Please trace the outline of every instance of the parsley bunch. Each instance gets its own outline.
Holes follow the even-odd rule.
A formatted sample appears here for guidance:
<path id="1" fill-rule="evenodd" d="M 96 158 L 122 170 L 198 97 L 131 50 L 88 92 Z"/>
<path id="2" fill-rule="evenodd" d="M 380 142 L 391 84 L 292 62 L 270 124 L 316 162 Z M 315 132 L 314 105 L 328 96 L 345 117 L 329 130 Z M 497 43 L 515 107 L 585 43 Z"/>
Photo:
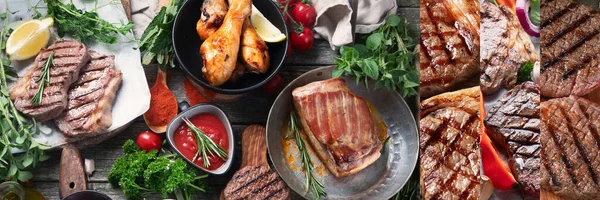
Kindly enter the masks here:
<path id="1" fill-rule="evenodd" d="M 155 193 L 159 193 L 165 198 L 174 193 L 180 199 L 184 199 L 189 200 L 196 191 L 205 191 L 205 185 L 198 180 L 206 177 L 206 175 L 201 176 L 197 176 L 196 171 L 187 164 L 186 162 L 179 158 L 172 160 L 176 155 L 172 154 L 164 156 L 158 156 L 156 149 L 149 152 L 142 151 L 132 140 L 127 140 L 123 147 L 125 155 L 117 159 L 108 175 L 108 179 L 111 184 L 120 186 L 125 196 L 132 199 L 141 199 L 143 195 Z"/>
<path id="2" fill-rule="evenodd" d="M 366 86 L 369 79 L 377 80 L 375 89 L 386 86 L 390 91 L 399 92 L 403 97 L 416 95 L 418 85 L 418 73 L 415 66 L 415 45 L 411 36 L 409 34 L 407 20 L 397 15 L 391 15 L 386 19 L 386 23 L 381 26 L 367 37 L 366 41 L 366 45 L 361 44 L 357 44 L 352 47 L 344 46 L 340 49 L 340 57 L 333 57 L 337 65 L 332 74 L 333 77 L 338 77 L 342 75 L 346 75 L 354 77 L 357 83 L 364 82 Z"/>
<path id="3" fill-rule="evenodd" d="M 39 163 L 50 158 L 43 152 L 50 147 L 33 140 L 33 136 L 40 133 L 36 121 L 32 122 L 24 117 L 16 110 L 15 106 L 9 97 L 8 81 L 17 78 L 16 71 L 9 65 L 11 64 L 4 54 L 0 52 L 0 147 L 0 179 L 5 181 L 10 180 L 17 180 L 23 182 L 30 180 L 33 176 L 29 169 L 36 167 Z M 0 16 L 3 20 L 3 24 L 0 33 L 0 50 L 4 52 L 6 45 L 6 39 L 10 31 L 6 29 L 8 22 L 8 1 L 5 1 L 6 5 L 5 12 L 0 14 Z M 22 149 L 24 152 L 17 154 L 13 154 L 11 149 Z"/>
<path id="4" fill-rule="evenodd" d="M 91 41 L 95 41 L 103 43 L 113 44 L 117 42 L 117 34 L 125 35 L 133 28 L 134 24 L 130 22 L 126 24 L 117 24 L 108 22 L 100 18 L 97 12 L 91 11 L 86 11 L 79 9 L 72 3 L 66 4 L 59 0 L 44 0 L 47 4 L 47 15 L 53 18 L 59 36 L 62 37 L 67 34 L 72 36 L 77 40 L 84 43 Z"/>

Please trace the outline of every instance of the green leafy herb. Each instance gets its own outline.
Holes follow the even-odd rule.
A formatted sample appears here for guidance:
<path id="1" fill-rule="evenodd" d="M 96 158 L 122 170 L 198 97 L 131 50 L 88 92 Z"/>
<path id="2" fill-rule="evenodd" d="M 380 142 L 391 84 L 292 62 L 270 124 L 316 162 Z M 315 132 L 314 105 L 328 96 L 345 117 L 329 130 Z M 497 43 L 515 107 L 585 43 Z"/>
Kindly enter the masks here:
<path id="1" fill-rule="evenodd" d="M 531 75 L 534 68 L 534 63 L 530 61 L 527 61 L 526 63 L 522 65 L 518 72 L 517 81 L 520 82 L 532 81 Z"/>
<path id="2" fill-rule="evenodd" d="M 189 166 L 186 162 L 179 158 L 173 159 L 177 154 L 172 154 L 163 156 L 159 156 L 157 151 L 153 150 L 149 152 L 142 151 L 132 140 L 127 140 L 123 147 L 124 156 L 117 159 L 113 165 L 108 175 L 108 179 L 111 184 L 120 186 L 125 196 L 131 199 L 142 199 L 142 196 L 149 194 L 158 193 L 162 195 L 162 197 L 167 198 L 169 194 L 177 194 L 183 199 L 189 200 L 198 191 L 205 192 L 205 185 L 198 180 L 208 177 L 206 175 L 198 176 L 195 170 Z"/>
<path id="3" fill-rule="evenodd" d="M 529 17 L 532 23 L 539 26 L 540 24 L 540 2 L 542 1 L 537 0 L 533 0 L 531 3 L 529 13 Z"/>
<path id="4" fill-rule="evenodd" d="M 140 45 L 140 49 L 143 53 L 142 60 L 142 64 L 147 65 L 155 63 L 162 67 L 169 66 L 174 67 L 174 53 L 172 45 L 172 29 L 174 20 L 177 13 L 182 4 L 183 0 L 171 0 L 167 7 L 162 7 L 158 14 L 153 19 L 144 32 L 141 37 Z"/>
<path id="5" fill-rule="evenodd" d="M 84 43 L 92 41 L 95 41 L 103 43 L 113 44 L 117 42 L 117 34 L 125 35 L 132 29 L 134 24 L 131 22 L 125 24 L 121 23 L 117 24 L 108 22 L 100 18 L 97 12 L 93 11 L 86 11 L 79 9 L 72 3 L 66 4 L 59 0 L 44 0 L 47 4 L 47 15 L 53 18 L 59 36 L 62 37 L 67 34 L 70 35 L 79 41 Z"/>
<path id="6" fill-rule="evenodd" d="M 226 151 L 222 147 L 217 144 L 210 138 L 200 129 L 198 128 L 186 118 L 183 116 L 183 120 L 188 127 L 194 134 L 196 142 L 197 142 L 198 150 L 193 159 L 191 159 L 195 161 L 198 157 L 202 157 L 203 161 L 203 166 L 207 168 L 210 166 L 209 153 L 211 157 L 212 156 L 216 155 L 220 157 L 222 160 L 226 160 L 228 155 Z"/>
<path id="7" fill-rule="evenodd" d="M 318 180 L 315 176 L 312 171 L 314 167 L 307 149 L 306 148 L 305 144 L 300 135 L 300 132 L 298 128 L 298 124 L 297 117 L 293 110 L 290 115 L 290 122 L 289 126 L 291 131 L 295 133 L 295 137 L 296 143 L 301 154 L 303 166 L 305 173 L 306 181 L 305 188 L 310 191 L 314 194 L 316 199 L 327 196 L 323 183 Z"/>
<path id="8" fill-rule="evenodd" d="M 340 57 L 333 57 L 337 65 L 332 74 L 333 77 L 338 77 L 342 75 L 346 75 L 354 77 L 357 83 L 364 82 L 366 86 L 370 79 L 376 80 L 375 88 L 385 87 L 392 91 L 398 92 L 404 96 L 412 96 L 417 94 L 418 80 L 418 74 L 414 64 L 415 56 L 415 45 L 412 38 L 409 34 L 407 20 L 397 15 L 391 15 L 386 19 L 386 23 L 381 26 L 367 37 L 365 45 L 361 44 L 357 44 L 352 47 L 343 46 L 340 50 Z"/>
<path id="9" fill-rule="evenodd" d="M 22 116 L 16 109 L 9 97 L 8 81 L 12 78 L 16 78 L 16 74 L 10 66 L 10 62 L 3 53 L 0 53 L 0 147 L 0 180 L 17 180 L 23 182 L 27 181 L 33 177 L 32 173 L 28 171 L 49 158 L 43 151 L 50 147 L 36 142 L 32 137 L 40 132 L 36 122 L 32 122 Z M 6 5 L 5 12 L 0 16 L 3 20 L 3 24 L 0 33 L 0 46 L 3 52 L 5 47 L 6 37 L 9 30 L 6 29 L 8 22 L 8 16 L 10 13 L 8 9 L 8 1 L 5 1 Z M 24 152 L 17 154 L 12 154 L 12 149 L 22 149 Z"/>
<path id="10" fill-rule="evenodd" d="M 34 96 L 32 97 L 31 102 L 34 105 L 38 105 L 42 102 L 44 88 L 50 84 L 50 68 L 53 64 L 54 66 L 53 60 L 54 52 L 51 52 L 44 65 L 42 68 L 42 73 L 37 83 L 37 90 Z"/>

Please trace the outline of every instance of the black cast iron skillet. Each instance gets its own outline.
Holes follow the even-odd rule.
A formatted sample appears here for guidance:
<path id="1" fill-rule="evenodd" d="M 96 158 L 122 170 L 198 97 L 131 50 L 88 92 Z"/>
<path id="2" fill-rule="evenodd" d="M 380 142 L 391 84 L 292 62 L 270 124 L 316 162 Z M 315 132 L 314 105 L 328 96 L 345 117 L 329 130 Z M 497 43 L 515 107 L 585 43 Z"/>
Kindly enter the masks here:
<path id="1" fill-rule="evenodd" d="M 232 95 L 243 94 L 260 87 L 271 79 L 275 75 L 282 65 L 287 51 L 288 45 L 287 40 L 276 43 L 267 43 L 271 60 L 269 70 L 264 74 L 246 74 L 235 83 L 227 83 L 217 87 L 209 85 L 207 81 L 203 78 L 201 70 L 203 65 L 202 59 L 199 51 L 201 42 L 195 28 L 200 16 L 200 10 L 203 0 L 188 0 L 183 4 L 176 17 L 173 27 L 173 46 L 175 54 L 181 68 L 192 80 L 202 86 L 210 89 L 218 93 Z M 253 5 L 273 24 L 289 38 L 287 28 L 283 16 L 276 5 L 272 0 L 253 0 Z"/>

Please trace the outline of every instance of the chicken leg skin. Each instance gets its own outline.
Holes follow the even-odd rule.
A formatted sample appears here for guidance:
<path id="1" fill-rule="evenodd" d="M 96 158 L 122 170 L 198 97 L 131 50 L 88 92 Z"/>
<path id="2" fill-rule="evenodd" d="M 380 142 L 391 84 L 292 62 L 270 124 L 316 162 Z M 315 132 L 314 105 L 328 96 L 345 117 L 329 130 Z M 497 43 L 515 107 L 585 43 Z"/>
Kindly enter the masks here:
<path id="1" fill-rule="evenodd" d="M 201 40 L 205 40 L 212 34 L 217 31 L 222 24 L 227 13 L 228 8 L 227 7 L 227 3 L 223 0 L 205 0 L 200 8 L 201 12 L 201 16 L 197 23 L 196 28 L 198 34 Z"/>
<path id="2" fill-rule="evenodd" d="M 240 38 L 244 21 L 248 18 L 251 13 L 251 0 L 229 0 L 230 5 L 229 10 L 221 27 L 205 41 L 201 46 L 200 51 L 203 61 L 203 66 L 202 70 L 204 78 L 210 84 L 214 86 L 220 86 L 229 80 L 235 68 L 240 47 Z"/>
<path id="3" fill-rule="evenodd" d="M 250 22 L 250 19 L 246 19 L 244 23 L 242 31 L 241 54 L 242 59 L 244 62 L 248 71 L 248 72 L 259 73 L 264 73 L 268 70 L 270 63 L 270 58 L 267 46 L 265 42 L 258 34 Z"/>

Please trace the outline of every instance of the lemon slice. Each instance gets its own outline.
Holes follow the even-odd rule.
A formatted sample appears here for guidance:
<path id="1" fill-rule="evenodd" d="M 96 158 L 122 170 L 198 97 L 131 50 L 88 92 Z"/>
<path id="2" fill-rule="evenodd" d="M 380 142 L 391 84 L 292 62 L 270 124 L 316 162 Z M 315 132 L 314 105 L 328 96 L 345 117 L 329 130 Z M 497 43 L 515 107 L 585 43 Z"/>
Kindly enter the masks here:
<path id="1" fill-rule="evenodd" d="M 276 27 L 267 19 L 264 16 L 253 4 L 252 9 L 252 13 L 250 17 L 251 23 L 254 27 L 256 31 L 263 40 L 271 43 L 280 42 L 286 39 L 286 36 Z"/>
<path id="2" fill-rule="evenodd" d="M 11 60 L 23 60 L 28 59 L 38 54 L 41 49 L 46 46 L 50 38 L 50 31 L 49 27 L 53 26 L 53 18 L 47 18 L 42 20 L 30 20 L 22 24 L 15 29 L 11 34 L 8 39 L 6 43 L 6 52 L 9 56 Z"/>

